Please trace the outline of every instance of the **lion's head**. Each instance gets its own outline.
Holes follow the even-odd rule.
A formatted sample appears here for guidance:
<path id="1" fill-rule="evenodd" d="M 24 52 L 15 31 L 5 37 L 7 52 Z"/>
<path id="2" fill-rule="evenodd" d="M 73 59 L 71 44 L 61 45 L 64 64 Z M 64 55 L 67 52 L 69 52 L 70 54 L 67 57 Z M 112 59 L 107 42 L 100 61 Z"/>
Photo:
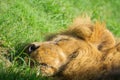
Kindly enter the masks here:
<path id="1" fill-rule="evenodd" d="M 86 21 L 86 24 L 82 23 L 75 25 L 69 29 L 59 34 L 57 34 L 52 37 L 47 41 L 43 42 L 34 42 L 27 46 L 26 50 L 25 50 L 36 63 L 38 68 L 42 73 L 43 76 L 51 76 L 59 74 L 61 74 L 70 78 L 67 78 L 68 80 L 72 78 L 72 80 L 79 79 L 83 79 L 88 78 L 87 75 L 90 75 L 90 78 L 88 79 L 92 79 L 93 75 L 96 76 L 99 71 L 101 71 L 103 65 L 102 62 L 102 53 L 115 45 L 115 41 L 113 35 L 107 30 L 103 24 L 99 23 L 94 24 L 94 25 L 90 23 L 88 25 Z M 80 76 L 82 77 L 79 77 Z"/>
<path id="2" fill-rule="evenodd" d="M 51 40 L 52 41 L 42 42 L 44 43 L 35 42 L 29 45 L 26 49 L 28 51 L 26 51 L 30 56 L 30 57 L 36 61 L 43 75 L 47 76 L 51 76 L 56 74 L 60 71 L 62 67 L 66 65 L 71 59 L 73 59 L 79 55 L 77 54 L 83 54 L 81 53 L 83 52 L 79 53 L 80 49 L 81 51 L 85 49 L 85 48 L 89 48 L 91 47 L 90 44 L 85 42 L 84 40 L 75 38 L 68 36 L 62 35 L 58 35 L 58 36 Z"/>

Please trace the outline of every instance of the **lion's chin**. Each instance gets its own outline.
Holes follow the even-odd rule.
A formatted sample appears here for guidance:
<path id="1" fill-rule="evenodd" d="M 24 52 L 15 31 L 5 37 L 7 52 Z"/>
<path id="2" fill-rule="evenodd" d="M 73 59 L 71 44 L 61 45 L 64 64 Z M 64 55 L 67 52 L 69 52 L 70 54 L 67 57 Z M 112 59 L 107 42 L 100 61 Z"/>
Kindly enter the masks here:
<path id="1" fill-rule="evenodd" d="M 41 75 L 40 74 L 43 76 L 47 76 L 46 77 L 55 75 L 57 71 L 55 70 L 58 70 L 53 67 L 49 66 L 45 65 L 47 66 L 43 65 L 41 65 L 37 67 L 38 70 L 37 75 Z"/>

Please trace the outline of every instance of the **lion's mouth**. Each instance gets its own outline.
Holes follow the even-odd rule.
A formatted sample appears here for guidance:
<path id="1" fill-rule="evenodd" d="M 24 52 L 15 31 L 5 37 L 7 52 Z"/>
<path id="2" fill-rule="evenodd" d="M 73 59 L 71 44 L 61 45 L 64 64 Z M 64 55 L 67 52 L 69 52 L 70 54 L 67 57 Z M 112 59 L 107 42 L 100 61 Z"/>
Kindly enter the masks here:
<path id="1" fill-rule="evenodd" d="M 45 63 L 37 63 L 37 67 L 38 66 L 49 68 L 55 68 Z"/>
<path id="2" fill-rule="evenodd" d="M 47 68 L 55 68 L 45 63 L 39 63 L 39 66 Z"/>

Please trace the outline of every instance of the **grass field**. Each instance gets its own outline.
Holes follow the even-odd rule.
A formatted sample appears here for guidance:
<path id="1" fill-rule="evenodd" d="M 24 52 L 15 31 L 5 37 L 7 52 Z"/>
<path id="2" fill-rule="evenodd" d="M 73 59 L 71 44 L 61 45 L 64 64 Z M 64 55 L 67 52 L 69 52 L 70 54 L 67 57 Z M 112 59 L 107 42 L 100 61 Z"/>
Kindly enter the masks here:
<path id="1" fill-rule="evenodd" d="M 2 47 L 11 49 L 10 50 L 9 52 L 10 56 L 10 60 L 13 62 L 13 66 L 11 68 L 7 69 L 3 67 L 0 67 L 0 80 L 49 80 L 49 79 L 44 77 L 38 76 L 36 76 L 36 70 L 32 69 L 29 68 L 29 65 L 26 64 L 21 56 L 25 55 L 23 52 L 24 45 L 28 43 L 30 43 L 34 41 L 44 41 L 44 38 L 46 34 L 57 32 L 62 29 L 64 29 L 71 24 L 71 23 L 74 18 L 83 14 L 88 14 L 92 19 L 93 20 L 99 20 L 105 22 L 106 22 L 106 26 L 113 32 L 113 34 L 119 37 L 120 35 L 120 0 L 0 0 L 0 41 L 3 41 Z"/>

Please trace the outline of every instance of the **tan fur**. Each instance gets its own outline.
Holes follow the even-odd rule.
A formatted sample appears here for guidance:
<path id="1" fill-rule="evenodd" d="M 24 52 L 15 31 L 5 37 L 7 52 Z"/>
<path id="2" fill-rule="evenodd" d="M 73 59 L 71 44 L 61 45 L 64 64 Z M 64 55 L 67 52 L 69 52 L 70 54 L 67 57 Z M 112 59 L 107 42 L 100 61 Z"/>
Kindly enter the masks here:
<path id="1" fill-rule="evenodd" d="M 28 53 L 29 53 L 31 58 L 35 60 L 38 64 L 38 67 L 41 71 L 43 76 L 55 76 L 54 80 L 93 80 L 99 77 L 99 76 L 108 72 L 114 67 L 120 67 L 120 61 L 119 56 L 120 58 L 119 49 L 119 45 L 115 46 L 115 42 L 114 37 L 111 32 L 107 29 L 106 28 L 104 24 L 99 22 L 92 23 L 89 17 L 85 18 L 77 18 L 70 27 L 66 30 L 56 35 L 55 35 L 48 41 L 40 43 L 41 42 L 34 43 L 26 48 Z"/>
<path id="2" fill-rule="evenodd" d="M 107 29 L 106 28 L 104 23 L 97 22 L 93 23 L 91 21 L 89 17 L 85 18 L 78 18 L 74 20 L 73 25 L 64 33 L 72 33 L 69 35 L 73 35 L 74 33 L 74 36 L 77 36 L 82 38 L 86 40 L 87 41 L 91 42 L 92 43 L 102 51 L 107 50 L 108 47 L 108 49 L 113 47 L 114 45 L 115 47 L 115 41 L 114 37 L 111 32 Z"/>

